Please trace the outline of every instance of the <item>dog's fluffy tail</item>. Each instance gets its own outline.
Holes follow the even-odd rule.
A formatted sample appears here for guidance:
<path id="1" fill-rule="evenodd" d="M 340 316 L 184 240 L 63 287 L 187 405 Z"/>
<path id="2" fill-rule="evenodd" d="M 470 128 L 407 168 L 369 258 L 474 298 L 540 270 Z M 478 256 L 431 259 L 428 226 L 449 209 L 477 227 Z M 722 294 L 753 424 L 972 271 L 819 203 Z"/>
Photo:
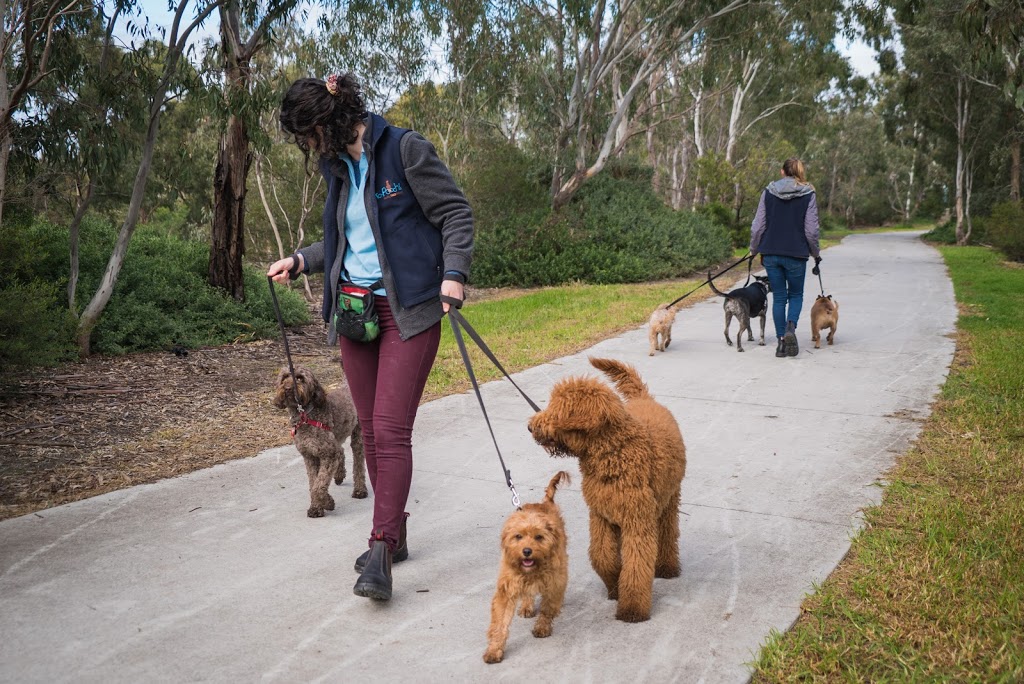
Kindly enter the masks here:
<path id="1" fill-rule="evenodd" d="M 589 360 L 592 366 L 605 373 L 608 378 L 613 381 L 620 393 L 627 398 L 632 399 L 650 396 L 648 388 L 633 366 L 616 360 L 590 357 Z"/>
<path id="2" fill-rule="evenodd" d="M 546 489 L 546 493 L 545 503 L 553 503 L 555 494 L 559 484 L 568 484 L 570 481 L 569 473 L 565 471 L 560 471 L 554 475 Z"/>

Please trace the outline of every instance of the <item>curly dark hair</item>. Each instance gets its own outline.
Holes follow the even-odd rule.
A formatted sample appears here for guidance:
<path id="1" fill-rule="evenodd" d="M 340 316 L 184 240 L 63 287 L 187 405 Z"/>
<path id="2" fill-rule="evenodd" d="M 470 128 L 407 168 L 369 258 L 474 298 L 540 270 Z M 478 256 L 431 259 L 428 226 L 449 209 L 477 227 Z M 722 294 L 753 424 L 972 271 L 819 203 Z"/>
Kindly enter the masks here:
<path id="1" fill-rule="evenodd" d="M 368 115 L 358 81 L 352 73 L 346 73 L 337 78 L 337 94 L 331 94 L 324 80 L 309 78 L 298 79 L 289 88 L 282 101 L 279 118 L 281 129 L 290 136 L 305 155 L 307 166 L 312 152 L 325 156 L 336 156 L 357 138 L 355 126 Z M 317 145 L 317 125 L 323 128 L 323 148 Z M 314 144 L 312 150 L 310 146 L 311 139 Z"/>

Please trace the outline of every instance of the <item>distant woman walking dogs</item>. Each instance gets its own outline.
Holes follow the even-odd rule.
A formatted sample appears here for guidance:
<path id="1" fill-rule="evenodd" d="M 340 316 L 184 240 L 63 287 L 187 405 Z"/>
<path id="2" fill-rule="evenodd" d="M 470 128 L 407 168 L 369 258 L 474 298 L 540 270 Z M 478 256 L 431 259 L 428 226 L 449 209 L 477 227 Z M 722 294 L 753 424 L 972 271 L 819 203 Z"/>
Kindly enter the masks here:
<path id="1" fill-rule="evenodd" d="M 819 252 L 819 221 L 814 187 L 806 181 L 804 165 L 798 158 L 790 158 L 784 162 L 781 172 L 782 178 L 769 184 L 762 194 L 751 228 L 750 255 L 760 254 L 770 282 L 773 300 L 772 314 L 778 342 L 776 352 L 777 357 L 797 356 L 799 349 L 795 332 L 801 311 L 807 258 L 814 256 L 816 273 L 821 259 Z"/>
<path id="2" fill-rule="evenodd" d="M 392 563 L 408 558 L 405 507 L 412 484 L 412 427 L 424 387 L 438 350 L 442 317 L 448 311 L 439 294 L 462 301 L 473 248 L 474 223 L 470 205 L 431 143 L 414 131 L 393 126 L 380 116 L 367 112 L 359 85 L 352 74 L 330 76 L 326 81 L 303 77 L 292 84 L 281 103 L 280 125 L 307 157 L 316 153 L 327 188 L 324 212 L 324 239 L 270 265 L 268 275 L 282 284 L 302 273 L 323 272 L 325 276 L 322 316 L 328 323 L 328 341 L 340 344 L 343 365 L 362 430 L 366 464 L 374 496 L 374 512 L 368 550 L 356 559 L 355 595 L 387 601 L 392 595 Z"/>

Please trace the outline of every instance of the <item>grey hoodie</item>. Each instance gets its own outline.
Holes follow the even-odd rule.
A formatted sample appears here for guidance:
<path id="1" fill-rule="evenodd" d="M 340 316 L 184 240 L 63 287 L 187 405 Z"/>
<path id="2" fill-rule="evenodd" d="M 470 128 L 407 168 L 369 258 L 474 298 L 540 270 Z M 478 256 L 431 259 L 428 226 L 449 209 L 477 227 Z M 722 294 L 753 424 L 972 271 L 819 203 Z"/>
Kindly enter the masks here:
<path id="1" fill-rule="evenodd" d="M 801 184 L 795 178 L 787 176 L 779 179 L 769 184 L 766 189 L 773 195 L 783 200 L 787 200 L 802 196 L 814 192 L 814 187 L 808 183 Z"/>

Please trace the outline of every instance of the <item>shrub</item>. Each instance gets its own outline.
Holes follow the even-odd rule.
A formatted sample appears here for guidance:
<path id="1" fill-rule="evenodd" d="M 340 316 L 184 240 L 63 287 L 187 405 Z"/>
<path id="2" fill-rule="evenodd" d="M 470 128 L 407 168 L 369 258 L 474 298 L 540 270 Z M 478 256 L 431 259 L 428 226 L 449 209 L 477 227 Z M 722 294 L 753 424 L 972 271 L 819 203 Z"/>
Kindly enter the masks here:
<path id="1" fill-rule="evenodd" d="M 244 272 L 247 300 L 241 303 L 206 284 L 209 248 L 205 243 L 176 238 L 165 224 L 157 226 L 142 225 L 136 230 L 110 300 L 92 333 L 92 351 L 113 354 L 170 348 L 175 342 L 191 348 L 273 336 L 279 333 L 267 282 L 262 270 L 247 267 Z M 74 327 L 67 323 L 71 317 L 58 294 L 66 291 L 69 275 L 68 228 L 39 220 L 17 231 L 18 239 L 12 241 L 8 263 L 17 264 L 16 276 L 1 289 L 9 297 L 24 296 L 26 284 L 46 280 L 53 290 L 45 292 L 36 286 L 30 296 L 48 315 L 37 314 L 34 322 L 46 329 L 47 335 L 23 327 L 12 333 L 12 349 L 34 336 L 52 340 L 60 354 L 40 354 L 33 364 L 64 356 L 74 338 Z M 97 288 L 116 238 L 117 228 L 106 222 L 92 217 L 82 223 L 80 238 L 80 274 L 75 305 L 81 311 Z M 308 309 L 299 294 L 279 287 L 278 297 L 286 325 L 308 321 Z"/>
<path id="2" fill-rule="evenodd" d="M 991 216 L 985 223 L 987 240 L 1004 254 L 1008 259 L 1019 262 L 1024 261 L 1024 202 L 1004 202 L 994 206 Z"/>
<path id="3" fill-rule="evenodd" d="M 62 306 L 61 293 L 55 285 L 36 280 L 27 283 L 15 281 L 0 286 L 0 369 L 37 366 L 52 366 L 74 357 L 75 352 L 73 341 L 74 322 L 66 307 Z"/>
<path id="4" fill-rule="evenodd" d="M 639 172 L 614 168 L 587 183 L 564 211 L 552 215 L 545 206 L 534 205 L 480 227 L 474 257 L 473 282 L 485 286 L 531 286 L 564 284 L 577 281 L 599 284 L 638 282 L 678 277 L 726 258 L 731 250 L 727 230 L 702 215 L 687 211 L 677 212 L 670 209 L 652 192 L 649 181 Z"/>

